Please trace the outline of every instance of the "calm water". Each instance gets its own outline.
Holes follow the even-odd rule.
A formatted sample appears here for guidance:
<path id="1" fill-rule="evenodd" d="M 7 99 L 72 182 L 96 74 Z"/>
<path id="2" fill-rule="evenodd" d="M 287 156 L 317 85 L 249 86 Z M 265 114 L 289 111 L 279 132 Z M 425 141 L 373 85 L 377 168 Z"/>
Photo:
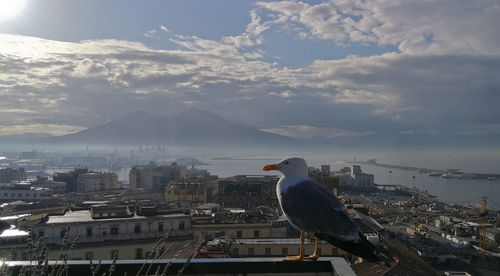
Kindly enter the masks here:
<path id="1" fill-rule="evenodd" d="M 374 174 L 376 184 L 398 184 L 410 187 L 414 186 L 418 189 L 437 196 L 439 200 L 444 202 L 464 204 L 465 203 L 480 204 L 482 195 L 488 197 L 488 208 L 500 210 L 500 179 L 493 181 L 478 179 L 463 180 L 457 179 L 444 179 L 440 177 L 434 177 L 412 171 L 385 168 L 376 166 L 361 165 L 363 172 Z M 355 156 L 349 152 L 325 152 L 319 153 L 315 152 L 275 153 L 244 153 L 237 155 L 231 152 L 225 155 L 219 152 L 213 153 L 206 153 L 200 154 L 200 160 L 211 165 L 199 166 L 197 168 L 207 169 L 210 173 L 225 177 L 241 174 L 251 175 L 276 174 L 275 172 L 263 172 L 261 169 L 264 165 L 274 163 L 284 158 L 298 156 L 305 158 L 309 166 L 318 167 L 323 164 L 329 164 L 332 170 L 338 171 L 340 168 L 351 165 L 342 160 L 352 160 Z M 356 156 L 357 160 L 365 160 L 376 157 L 383 163 L 422 167 L 436 169 L 459 168 L 466 172 L 487 173 L 500 173 L 500 152 L 488 150 L 483 152 L 479 151 L 470 152 L 464 151 L 435 151 L 399 152 L 370 152 L 364 151 Z M 128 168 L 124 168 L 119 174 L 119 180 L 128 181 Z M 415 175 L 415 182 L 411 177 Z M 392 174 L 388 176 L 391 169 Z"/>
<path id="2" fill-rule="evenodd" d="M 439 200 L 443 202 L 464 204 L 465 203 L 480 204 L 482 196 L 488 196 L 488 208 L 500 210 L 500 179 L 492 181 L 480 179 L 471 179 L 467 180 L 457 179 L 444 179 L 440 177 L 432 177 L 427 174 L 420 174 L 416 172 L 404 170 L 365 165 L 361 165 L 362 171 L 368 173 L 375 175 L 375 182 L 378 184 L 398 184 L 410 187 L 414 186 L 418 189 L 437 196 Z M 239 174 L 274 174 L 261 171 L 261 169 L 264 165 L 276 162 L 284 158 L 280 154 L 276 155 L 269 154 L 260 156 L 237 156 L 227 159 L 217 159 L 211 158 L 204 161 L 212 165 L 202 167 L 213 173 L 223 177 Z M 351 165 L 341 160 L 329 159 L 331 155 L 317 154 L 319 155 L 311 154 L 306 159 L 309 165 L 318 167 L 322 164 L 329 164 L 332 170 L 338 170 L 343 167 Z M 478 172 L 496 172 L 491 170 L 482 170 L 473 166 L 467 168 L 463 163 L 461 167 L 456 166 L 460 162 L 454 162 L 451 167 L 456 168 L 464 168 L 463 171 Z M 443 169 L 447 166 L 432 166 L 433 164 L 427 163 L 427 165 L 413 164 L 405 164 L 438 169 Z M 486 163 L 482 162 L 483 167 Z M 388 174 L 391 169 L 392 173 Z M 411 178 L 415 175 L 415 179 Z M 384 160 L 383 162 L 390 163 Z"/>

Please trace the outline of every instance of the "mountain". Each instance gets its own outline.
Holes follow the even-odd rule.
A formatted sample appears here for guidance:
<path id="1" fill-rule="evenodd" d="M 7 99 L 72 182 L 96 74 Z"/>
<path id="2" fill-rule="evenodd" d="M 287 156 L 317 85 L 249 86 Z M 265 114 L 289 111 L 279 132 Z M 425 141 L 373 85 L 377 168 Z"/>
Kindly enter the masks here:
<path id="1" fill-rule="evenodd" d="M 76 143 L 117 145 L 155 143 L 164 143 L 189 146 L 206 146 L 215 145 L 222 146 L 229 145 L 233 146 L 242 145 L 264 145 L 295 144 L 300 143 L 291 138 L 241 126 L 226 120 L 212 112 L 196 109 L 192 109 L 170 117 L 157 117 L 146 112 L 134 112 L 106 123 L 71 134 L 44 139 L 45 142 L 52 143 L 78 144 Z"/>

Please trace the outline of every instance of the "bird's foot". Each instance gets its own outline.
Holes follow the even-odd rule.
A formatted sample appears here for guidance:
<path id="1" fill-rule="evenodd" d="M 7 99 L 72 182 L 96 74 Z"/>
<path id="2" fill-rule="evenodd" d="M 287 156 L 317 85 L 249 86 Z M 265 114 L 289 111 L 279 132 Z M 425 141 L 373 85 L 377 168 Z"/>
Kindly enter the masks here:
<path id="1" fill-rule="evenodd" d="M 283 259 L 283 261 L 302 261 L 304 258 L 304 256 L 300 256 L 301 255 L 297 256 L 288 256 Z"/>
<path id="2" fill-rule="evenodd" d="M 310 260 L 316 261 L 319 257 L 318 255 L 314 254 L 312 255 L 303 257 L 305 258 L 303 259 Z"/>

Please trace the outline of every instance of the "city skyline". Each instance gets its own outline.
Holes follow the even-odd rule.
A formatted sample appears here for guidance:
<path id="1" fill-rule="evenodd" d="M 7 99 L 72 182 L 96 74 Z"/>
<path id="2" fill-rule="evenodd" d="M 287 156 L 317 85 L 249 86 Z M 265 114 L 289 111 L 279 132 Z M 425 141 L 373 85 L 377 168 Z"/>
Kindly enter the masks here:
<path id="1" fill-rule="evenodd" d="M 241 124 L 292 137 L 303 137 L 305 132 L 320 137 L 356 137 L 384 133 L 411 135 L 426 134 L 458 134 L 479 135 L 500 132 L 500 115 L 498 110 L 500 81 L 495 77 L 500 67 L 500 40 L 495 27 L 500 21 L 500 9 L 496 1 L 451 1 L 407 2 L 363 1 L 302 2 L 292 1 L 258 2 L 153 1 L 146 4 L 130 1 L 74 1 L 28 1 L 19 7 L 17 16 L 0 15 L 0 96 L 0 135 L 40 132 L 62 135 L 91 127 L 138 110 L 145 110 L 156 115 L 173 115 L 192 108 L 210 110 Z"/>

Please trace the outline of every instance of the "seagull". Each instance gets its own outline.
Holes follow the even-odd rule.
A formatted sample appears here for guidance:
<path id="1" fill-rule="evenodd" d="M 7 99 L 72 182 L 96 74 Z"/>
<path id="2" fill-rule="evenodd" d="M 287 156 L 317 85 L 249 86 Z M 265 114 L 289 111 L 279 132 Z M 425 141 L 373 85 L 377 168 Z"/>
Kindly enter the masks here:
<path id="1" fill-rule="evenodd" d="M 301 232 L 300 239 L 301 243 L 298 256 L 288 256 L 283 260 L 288 261 L 317 260 L 318 256 L 318 243 L 320 239 L 325 241 L 352 254 L 372 262 L 378 263 L 382 262 L 387 264 L 393 260 L 398 261 L 388 252 L 383 252 L 368 241 L 350 217 L 341 201 L 329 190 L 308 177 L 308 166 L 303 158 L 287 158 L 275 164 L 267 165 L 261 168 L 265 171 L 280 171 L 283 175 L 279 180 L 276 187 L 277 196 L 283 213 L 290 224 Z M 313 255 L 304 256 L 304 242 L 306 232 L 315 236 L 315 243 Z"/>

